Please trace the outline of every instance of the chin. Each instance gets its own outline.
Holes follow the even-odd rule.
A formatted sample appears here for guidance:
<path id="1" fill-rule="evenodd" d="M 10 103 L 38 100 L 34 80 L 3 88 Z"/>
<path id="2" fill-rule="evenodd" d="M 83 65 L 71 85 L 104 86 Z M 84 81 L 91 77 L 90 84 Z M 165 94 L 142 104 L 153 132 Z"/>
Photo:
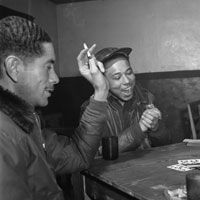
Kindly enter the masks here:
<path id="1" fill-rule="evenodd" d="M 132 97 L 133 96 L 129 97 L 126 97 L 128 98 L 122 97 L 117 97 L 121 100 L 119 101 L 125 102 L 129 101 Z"/>
<path id="2" fill-rule="evenodd" d="M 44 107 L 48 105 L 48 100 L 44 101 L 41 101 L 38 106 L 40 107 Z"/>
<path id="3" fill-rule="evenodd" d="M 129 101 L 133 96 L 133 94 L 132 94 L 128 96 L 122 96 L 121 100 L 122 99 L 124 101 Z"/>

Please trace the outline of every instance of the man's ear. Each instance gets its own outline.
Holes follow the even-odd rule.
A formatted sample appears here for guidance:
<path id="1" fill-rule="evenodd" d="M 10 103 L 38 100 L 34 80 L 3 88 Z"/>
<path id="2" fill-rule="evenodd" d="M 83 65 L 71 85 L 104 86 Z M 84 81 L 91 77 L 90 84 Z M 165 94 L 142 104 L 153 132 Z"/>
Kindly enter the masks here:
<path id="1" fill-rule="evenodd" d="M 8 56 L 5 60 L 4 63 L 5 70 L 7 75 L 15 82 L 19 81 L 18 80 L 18 77 L 20 69 L 20 65 L 22 64 L 21 58 L 20 60 L 17 56 L 11 55 L 12 56 Z"/>

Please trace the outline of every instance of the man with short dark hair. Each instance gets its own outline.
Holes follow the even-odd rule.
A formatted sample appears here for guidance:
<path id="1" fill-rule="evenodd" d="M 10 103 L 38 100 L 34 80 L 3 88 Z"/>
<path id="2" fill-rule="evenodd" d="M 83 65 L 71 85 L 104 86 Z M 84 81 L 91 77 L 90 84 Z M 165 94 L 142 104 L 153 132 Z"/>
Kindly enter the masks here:
<path id="1" fill-rule="evenodd" d="M 150 133 L 154 133 L 158 130 L 159 120 L 161 117 L 161 113 L 158 108 L 154 107 L 154 96 L 147 90 L 143 88 L 136 84 L 136 79 L 132 68 L 129 59 L 129 55 L 132 50 L 131 48 L 122 48 L 108 47 L 110 48 L 105 48 L 97 52 L 95 56 L 97 60 L 103 63 L 105 70 L 104 76 L 108 80 L 109 84 L 109 90 L 107 112 L 107 116 L 106 125 L 104 128 L 103 137 L 117 135 L 119 142 L 119 151 L 121 152 L 134 150 L 139 149 L 143 149 L 151 147 L 151 141 L 149 135 Z M 87 103 L 83 103 L 82 110 L 84 110 L 84 108 Z M 99 154 L 101 154 L 101 146 L 99 149 Z"/>
<path id="2" fill-rule="evenodd" d="M 105 120 L 105 116 L 107 103 L 106 102 L 108 91 L 108 83 L 102 74 L 99 69 L 104 70 L 102 64 L 97 61 L 93 55 L 88 59 L 87 54 L 88 50 L 92 54 L 96 45 L 94 45 L 89 49 L 83 49 L 79 54 L 77 58 L 80 73 L 94 86 L 94 95 L 84 113 L 79 125 L 71 139 L 55 135 L 55 133 L 48 130 L 42 131 L 39 117 L 34 108 L 40 106 L 46 106 L 49 98 L 54 89 L 54 85 L 58 83 L 59 79 L 54 70 L 55 56 L 53 44 L 48 34 L 36 24 L 26 19 L 14 16 L 10 16 L 0 20 L 0 199 L 5 200 L 64 200 L 63 194 L 56 182 L 55 174 L 71 173 L 88 168 L 93 159 L 98 148 Z"/>

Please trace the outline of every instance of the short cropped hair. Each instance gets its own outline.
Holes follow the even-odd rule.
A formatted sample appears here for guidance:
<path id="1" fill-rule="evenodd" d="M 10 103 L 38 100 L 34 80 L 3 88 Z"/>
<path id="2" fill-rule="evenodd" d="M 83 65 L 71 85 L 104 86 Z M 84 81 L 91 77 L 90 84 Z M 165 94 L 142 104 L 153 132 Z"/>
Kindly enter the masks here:
<path id="1" fill-rule="evenodd" d="M 34 22 L 24 18 L 16 16 L 9 16 L 0 20 L 0 63 L 1 67 L 4 60 L 7 56 L 8 56 L 12 54 L 17 56 L 24 61 L 27 61 L 36 57 L 41 57 L 39 56 L 43 55 L 43 50 L 42 43 L 49 42 L 51 42 L 51 39 L 48 34 L 35 23 Z M 0 77 L 1 75 L 1 68 L 0 70 Z"/>

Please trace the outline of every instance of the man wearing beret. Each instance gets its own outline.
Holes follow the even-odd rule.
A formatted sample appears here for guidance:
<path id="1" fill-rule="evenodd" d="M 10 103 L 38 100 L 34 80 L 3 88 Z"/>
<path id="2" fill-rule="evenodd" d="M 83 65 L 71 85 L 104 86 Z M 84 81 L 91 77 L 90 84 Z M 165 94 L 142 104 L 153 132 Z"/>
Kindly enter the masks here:
<path id="1" fill-rule="evenodd" d="M 153 134 L 157 132 L 159 128 L 159 119 L 161 119 L 161 113 L 158 108 L 154 107 L 154 96 L 147 90 L 143 88 L 136 84 L 136 79 L 132 68 L 129 59 L 129 55 L 133 49 L 129 48 L 115 48 L 111 47 L 109 48 L 105 48 L 96 53 L 95 56 L 97 60 L 103 63 L 105 70 L 104 76 L 105 76 L 109 83 L 109 90 L 107 112 L 107 123 L 104 129 L 104 137 L 108 136 L 117 135 L 119 142 L 119 151 L 121 152 L 139 149 L 143 149 L 151 147 L 151 140 L 148 134 Z M 88 102 L 85 102 L 82 107 L 83 111 Z M 99 149 L 99 154 L 101 154 L 101 146 Z"/>

